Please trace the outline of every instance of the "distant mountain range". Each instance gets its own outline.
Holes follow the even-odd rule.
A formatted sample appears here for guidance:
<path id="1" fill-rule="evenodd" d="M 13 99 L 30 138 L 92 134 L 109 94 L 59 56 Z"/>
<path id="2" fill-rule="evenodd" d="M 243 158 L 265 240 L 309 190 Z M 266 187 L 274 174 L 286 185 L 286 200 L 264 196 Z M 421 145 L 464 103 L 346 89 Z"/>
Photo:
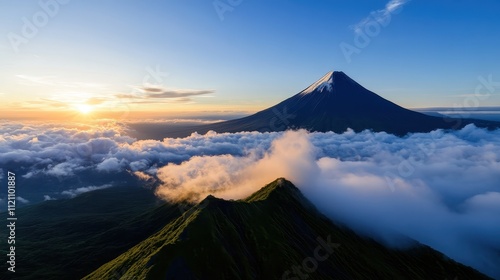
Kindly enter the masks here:
<path id="1" fill-rule="evenodd" d="M 28 207 L 19 210 L 19 242 L 18 271 L 13 279 L 81 279 L 138 279 L 426 279 L 491 279 L 473 269 L 460 264 L 426 246 L 415 243 L 414 247 L 404 250 L 389 249 L 371 239 L 363 238 L 344 226 L 335 224 L 320 213 L 316 209 L 290 181 L 280 178 L 243 200 L 228 201 L 209 196 L 196 205 L 184 204 L 158 203 L 150 191 L 136 188 L 115 188 L 87 193 L 71 200 L 51 201 Z"/>
<path id="2" fill-rule="evenodd" d="M 311 131 L 325 132 L 330 131 L 341 133 L 350 128 L 357 132 L 367 129 L 379 132 L 383 131 L 398 135 L 404 135 L 411 132 L 427 132 L 437 129 L 459 129 L 472 122 L 477 126 L 491 129 L 500 127 L 500 122 L 472 119 L 465 119 L 431 116 L 406 109 L 385 99 L 362 86 L 342 72 L 334 71 L 327 74 L 304 90 L 274 106 L 246 117 L 212 124 L 187 127 L 168 131 L 166 136 L 173 137 L 182 137 L 190 135 L 194 131 L 203 134 L 211 130 L 218 132 L 263 131 L 282 131 L 288 129 L 297 129 L 302 128 Z"/>

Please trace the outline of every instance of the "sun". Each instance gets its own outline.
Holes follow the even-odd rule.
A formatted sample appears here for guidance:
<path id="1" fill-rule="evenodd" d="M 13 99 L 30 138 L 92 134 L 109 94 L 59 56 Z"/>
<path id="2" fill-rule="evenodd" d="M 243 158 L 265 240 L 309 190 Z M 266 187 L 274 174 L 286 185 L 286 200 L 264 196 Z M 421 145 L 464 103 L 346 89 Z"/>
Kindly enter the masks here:
<path id="1" fill-rule="evenodd" d="M 93 108 L 89 105 L 85 104 L 80 104 L 76 106 L 76 108 L 79 112 L 83 114 L 87 114 L 91 113 Z"/>

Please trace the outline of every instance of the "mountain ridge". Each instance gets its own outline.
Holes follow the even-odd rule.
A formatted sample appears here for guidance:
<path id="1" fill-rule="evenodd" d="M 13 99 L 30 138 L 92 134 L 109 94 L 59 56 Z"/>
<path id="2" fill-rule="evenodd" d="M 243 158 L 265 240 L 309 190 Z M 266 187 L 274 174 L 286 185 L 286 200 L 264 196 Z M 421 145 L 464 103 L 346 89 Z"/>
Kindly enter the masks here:
<path id="1" fill-rule="evenodd" d="M 456 277 L 470 279 L 490 279 L 474 270 L 448 259 L 442 254 L 422 245 L 406 251 L 388 249 L 372 240 L 361 238 L 348 229 L 335 225 L 315 209 L 304 207 L 310 203 L 292 183 L 283 178 L 279 178 L 259 190 L 245 199 L 229 201 L 209 196 L 195 206 L 193 210 L 169 223 L 162 229 L 129 250 L 88 275 L 84 279 L 272 279 L 292 279 L 308 277 L 315 279 L 443 279 Z M 315 265 L 313 270 L 304 265 L 305 259 Z M 315 252 L 321 250 L 321 258 L 315 258 Z"/>

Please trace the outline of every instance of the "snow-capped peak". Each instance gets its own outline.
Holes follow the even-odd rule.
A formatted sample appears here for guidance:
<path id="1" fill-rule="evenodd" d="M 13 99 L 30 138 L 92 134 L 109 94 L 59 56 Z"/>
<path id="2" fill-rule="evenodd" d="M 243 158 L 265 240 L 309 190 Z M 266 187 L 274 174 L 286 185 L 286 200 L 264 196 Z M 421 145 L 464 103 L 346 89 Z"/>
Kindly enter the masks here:
<path id="1" fill-rule="evenodd" d="M 333 87 L 333 76 L 334 72 L 330 71 L 320 79 L 301 92 L 303 94 L 307 94 L 316 91 L 320 92 L 327 91 L 332 91 Z"/>

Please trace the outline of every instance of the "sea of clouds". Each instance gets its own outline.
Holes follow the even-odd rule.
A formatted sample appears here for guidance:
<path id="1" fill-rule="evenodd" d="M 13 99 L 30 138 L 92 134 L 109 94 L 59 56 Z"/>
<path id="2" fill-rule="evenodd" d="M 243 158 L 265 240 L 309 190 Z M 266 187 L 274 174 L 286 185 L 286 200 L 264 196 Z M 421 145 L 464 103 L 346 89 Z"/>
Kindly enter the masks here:
<path id="1" fill-rule="evenodd" d="M 66 127 L 46 124 L 5 122 L 0 125 L 0 178 L 5 177 L 8 168 L 15 168 L 25 184 L 35 186 L 35 182 L 50 178 L 63 183 L 65 178 L 78 178 L 77 183 L 67 185 L 55 192 L 39 194 L 40 200 L 71 198 L 88 191 L 110 187 L 112 183 L 102 179 L 114 175 L 128 174 L 140 180 L 157 183 L 157 195 L 169 201 L 189 200 L 200 201 L 209 194 L 228 199 L 244 198 L 280 176 L 291 181 L 326 215 L 336 222 L 346 225 L 360 233 L 396 247 L 406 246 L 404 236 L 428 245 L 463 263 L 470 265 L 483 272 L 500 279 L 500 130 L 489 131 L 470 125 L 458 131 L 448 132 L 437 130 L 430 133 L 415 133 L 402 138 L 390 134 L 365 131 L 358 133 L 349 130 L 342 134 L 328 133 L 310 133 L 305 130 L 270 133 L 249 132 L 199 135 L 195 133 L 185 138 L 138 141 L 130 136 L 126 126 L 115 124 L 97 124 Z M 28 203 L 23 192 L 19 191 L 23 203 Z"/>

